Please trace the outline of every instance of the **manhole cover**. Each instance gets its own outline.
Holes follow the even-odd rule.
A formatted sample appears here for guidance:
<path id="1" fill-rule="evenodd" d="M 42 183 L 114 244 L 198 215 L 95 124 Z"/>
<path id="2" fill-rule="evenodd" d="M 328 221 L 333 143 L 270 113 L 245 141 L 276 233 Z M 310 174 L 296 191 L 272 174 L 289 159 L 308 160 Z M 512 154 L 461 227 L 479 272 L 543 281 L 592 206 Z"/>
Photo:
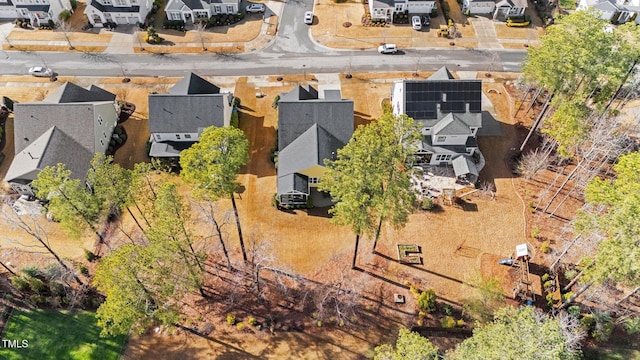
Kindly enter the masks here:
<path id="1" fill-rule="evenodd" d="M 348 22 L 344 22 L 346 23 L 343 23 L 343 27 L 347 28 L 353 25 L 351 24 L 353 23 Z"/>

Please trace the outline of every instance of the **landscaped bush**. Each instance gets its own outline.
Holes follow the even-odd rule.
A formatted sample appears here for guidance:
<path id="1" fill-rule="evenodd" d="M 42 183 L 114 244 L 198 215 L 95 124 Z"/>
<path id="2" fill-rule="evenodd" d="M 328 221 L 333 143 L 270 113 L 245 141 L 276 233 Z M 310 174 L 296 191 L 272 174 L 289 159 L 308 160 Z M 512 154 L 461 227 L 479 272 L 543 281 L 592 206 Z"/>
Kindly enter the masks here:
<path id="1" fill-rule="evenodd" d="M 249 317 L 248 322 L 251 326 L 255 326 L 259 323 L 258 322 L 255 317 Z"/>
<path id="2" fill-rule="evenodd" d="M 453 317 L 446 315 L 441 321 L 441 326 L 444 328 L 452 328 L 456 327 L 457 323 L 455 319 Z"/>
<path id="3" fill-rule="evenodd" d="M 545 241 L 541 244 L 540 251 L 546 254 L 547 253 L 549 253 L 551 249 L 550 248 L 550 241 L 548 240 L 546 241 Z"/>
<path id="4" fill-rule="evenodd" d="M 145 41 L 150 44 L 158 44 L 162 43 L 163 40 L 164 42 L 164 38 L 160 37 L 157 33 L 157 32 L 153 26 L 151 26 L 147 29 L 147 33 L 145 37 Z"/>
<path id="5" fill-rule="evenodd" d="M 431 210 L 433 209 L 435 205 L 434 201 L 431 198 L 425 197 L 421 200 L 420 204 L 420 208 L 423 210 Z"/>
<path id="6" fill-rule="evenodd" d="M 429 289 L 424 291 L 419 295 L 418 300 L 418 307 L 428 313 L 430 313 L 436 310 L 436 295 L 434 289 Z"/>
<path id="7" fill-rule="evenodd" d="M 236 323 L 236 319 L 235 315 L 229 314 L 226 318 L 227 323 L 231 325 L 235 325 Z"/>
<path id="8" fill-rule="evenodd" d="M 574 269 L 570 269 L 564 272 L 564 274 L 565 278 L 568 280 L 573 280 L 577 274 L 577 271 Z"/>
<path id="9" fill-rule="evenodd" d="M 278 108 L 278 104 L 280 99 L 280 95 L 276 95 L 272 103 L 272 108 L 276 109 Z"/>
<path id="10" fill-rule="evenodd" d="M 165 29 L 169 29 L 180 30 L 184 31 L 185 22 L 181 20 L 169 20 L 165 19 L 163 23 L 163 28 Z"/>
<path id="11" fill-rule="evenodd" d="M 230 121 L 230 125 L 233 127 L 238 128 L 239 124 L 239 115 L 237 110 L 235 108 L 232 112 Z"/>
<path id="12" fill-rule="evenodd" d="M 65 22 L 71 17 L 71 13 L 70 11 L 65 9 L 61 12 L 60 12 L 59 16 L 58 16 L 61 21 Z"/>

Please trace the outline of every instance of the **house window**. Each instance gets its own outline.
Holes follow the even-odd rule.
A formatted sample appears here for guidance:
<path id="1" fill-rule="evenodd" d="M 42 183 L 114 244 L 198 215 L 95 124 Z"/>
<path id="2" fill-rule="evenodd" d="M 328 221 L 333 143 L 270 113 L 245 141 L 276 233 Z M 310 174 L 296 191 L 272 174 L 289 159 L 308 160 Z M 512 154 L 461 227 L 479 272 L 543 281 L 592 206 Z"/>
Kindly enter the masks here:
<path id="1" fill-rule="evenodd" d="M 452 156 L 451 154 L 439 154 L 437 155 L 436 156 L 436 161 L 447 161 L 451 160 Z"/>
<path id="2" fill-rule="evenodd" d="M 103 132 L 103 138 L 105 138 L 106 140 L 107 136 L 106 132 Z"/>
<path id="3" fill-rule="evenodd" d="M 309 177 L 308 180 L 309 184 L 318 184 L 320 183 L 320 179 L 316 177 Z"/>
<path id="4" fill-rule="evenodd" d="M 181 139 L 180 135 L 178 134 L 176 134 L 176 139 L 179 139 L 177 140 Z"/>
<path id="5" fill-rule="evenodd" d="M 445 142 L 446 140 L 446 136 L 438 136 L 436 142 L 440 143 L 441 142 Z"/>
<path id="6" fill-rule="evenodd" d="M 97 121 L 100 126 L 102 126 L 103 122 L 103 120 L 101 116 L 102 115 L 98 115 Z"/>
<path id="7" fill-rule="evenodd" d="M 216 13 L 220 13 L 221 11 L 221 6 L 214 6 L 214 10 Z"/>
<path id="8" fill-rule="evenodd" d="M 110 5 L 112 4 L 111 0 L 103 0 L 103 5 Z"/>
<path id="9" fill-rule="evenodd" d="M 184 135 L 185 139 L 191 139 L 191 135 L 190 134 L 186 134 Z"/>
<path id="10" fill-rule="evenodd" d="M 446 93 L 442 93 L 442 102 L 446 102 L 447 100 L 447 95 Z"/>
<path id="11" fill-rule="evenodd" d="M 227 13 L 233 13 L 234 11 L 234 7 L 230 5 L 228 5 L 227 8 Z"/>
<path id="12" fill-rule="evenodd" d="M 103 147 L 104 145 L 103 139 L 100 139 L 100 142 Z"/>
<path id="13" fill-rule="evenodd" d="M 125 6 L 127 5 L 125 0 L 115 0 L 115 5 L 118 6 Z"/>

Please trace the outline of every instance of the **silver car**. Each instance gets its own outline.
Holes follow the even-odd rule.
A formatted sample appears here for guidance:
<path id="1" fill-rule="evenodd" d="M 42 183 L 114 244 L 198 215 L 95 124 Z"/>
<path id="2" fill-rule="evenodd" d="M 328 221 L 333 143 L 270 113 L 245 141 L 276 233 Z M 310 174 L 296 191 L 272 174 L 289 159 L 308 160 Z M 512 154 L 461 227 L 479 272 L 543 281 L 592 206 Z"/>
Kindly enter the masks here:
<path id="1" fill-rule="evenodd" d="M 260 3 L 250 3 L 250 4 L 246 6 L 246 12 L 249 13 L 264 13 L 266 8 L 264 4 Z"/>
<path id="2" fill-rule="evenodd" d="M 31 67 L 28 71 L 29 74 L 33 76 L 40 77 L 50 77 L 53 75 L 53 71 L 49 68 L 44 67 L 40 66 L 34 66 L 36 67 Z"/>

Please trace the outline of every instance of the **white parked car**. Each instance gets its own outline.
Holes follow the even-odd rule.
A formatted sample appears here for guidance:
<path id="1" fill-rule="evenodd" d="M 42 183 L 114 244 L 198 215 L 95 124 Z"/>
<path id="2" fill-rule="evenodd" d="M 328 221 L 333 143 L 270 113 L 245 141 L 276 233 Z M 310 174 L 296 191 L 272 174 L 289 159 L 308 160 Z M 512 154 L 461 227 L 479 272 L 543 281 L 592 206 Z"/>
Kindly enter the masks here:
<path id="1" fill-rule="evenodd" d="M 304 23 L 310 25 L 313 23 L 313 19 L 314 17 L 313 12 L 309 11 L 306 11 L 304 17 Z"/>
<path id="2" fill-rule="evenodd" d="M 29 74 L 33 76 L 40 77 L 50 77 L 53 75 L 53 71 L 49 68 L 38 66 L 34 67 L 31 67 L 28 71 Z"/>
<path id="3" fill-rule="evenodd" d="M 384 44 L 378 47 L 378 52 L 382 54 L 394 54 L 398 51 L 396 45 L 394 44 Z"/>
<path id="4" fill-rule="evenodd" d="M 415 30 L 421 30 L 422 26 L 420 17 L 418 16 L 413 16 L 412 19 L 412 28 Z"/>
<path id="5" fill-rule="evenodd" d="M 250 3 L 250 4 L 246 6 L 246 12 L 249 13 L 264 13 L 266 8 L 264 4 L 260 3 Z"/>

